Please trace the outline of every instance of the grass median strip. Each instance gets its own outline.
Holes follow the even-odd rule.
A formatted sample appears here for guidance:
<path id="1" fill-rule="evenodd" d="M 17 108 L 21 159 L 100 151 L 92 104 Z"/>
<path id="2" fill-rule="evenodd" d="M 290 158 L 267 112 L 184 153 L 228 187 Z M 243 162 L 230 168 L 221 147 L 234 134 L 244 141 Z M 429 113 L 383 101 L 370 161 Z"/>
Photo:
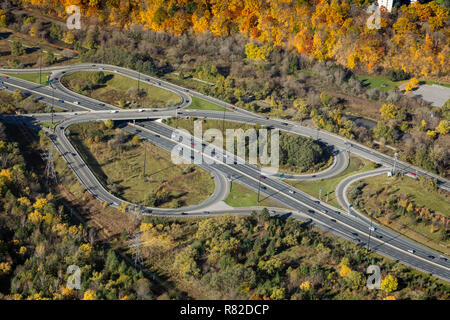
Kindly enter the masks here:
<path id="1" fill-rule="evenodd" d="M 35 83 L 39 84 L 46 85 L 45 82 L 49 78 L 51 74 L 49 73 L 42 73 L 40 78 L 40 76 L 39 73 L 22 73 L 18 74 L 10 73 L 5 73 L 6 75 Z"/>
<path id="2" fill-rule="evenodd" d="M 263 194 L 260 194 L 260 201 L 258 202 L 258 193 L 249 188 L 235 182 L 232 182 L 230 192 L 228 196 L 225 200 L 225 203 L 236 208 L 241 207 L 254 207 L 258 206 L 271 207 L 284 207 L 278 202 L 267 198 L 267 196 Z"/>
<path id="3" fill-rule="evenodd" d="M 202 110 L 222 111 L 230 112 L 230 110 L 208 101 L 202 99 L 197 97 L 192 97 L 192 102 L 187 109 Z"/>
<path id="4" fill-rule="evenodd" d="M 321 189 L 321 197 L 324 202 L 326 200 L 326 196 L 328 193 L 328 203 L 333 206 L 341 208 L 336 198 L 335 190 L 340 181 L 349 176 L 359 173 L 365 172 L 374 169 L 374 163 L 369 161 L 358 157 L 350 156 L 350 161 L 349 165 L 346 170 L 340 174 L 334 177 L 328 179 L 313 181 L 304 181 L 286 180 L 287 183 L 301 190 L 314 197 L 319 198 L 320 191 Z"/>

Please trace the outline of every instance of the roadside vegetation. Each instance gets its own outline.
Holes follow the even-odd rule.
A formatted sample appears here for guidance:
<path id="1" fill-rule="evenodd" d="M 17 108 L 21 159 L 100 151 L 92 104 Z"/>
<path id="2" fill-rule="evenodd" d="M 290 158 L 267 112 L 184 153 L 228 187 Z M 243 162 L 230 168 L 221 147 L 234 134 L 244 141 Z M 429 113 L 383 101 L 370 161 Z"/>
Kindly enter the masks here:
<path id="1" fill-rule="evenodd" d="M 449 288 L 448 284 L 367 251 L 361 247 L 347 241 L 310 228 L 307 224 L 288 218 L 271 217 L 265 208 L 260 214 L 254 213 L 247 217 L 227 215 L 194 220 L 166 219 L 147 217 L 140 226 L 145 245 L 141 249 L 147 264 L 168 275 L 179 288 L 189 292 L 194 299 L 273 299 L 313 300 L 330 299 L 338 300 L 369 299 L 449 299 Z M 375 264 L 380 266 L 382 279 L 381 290 L 369 290 L 366 286 L 366 265 Z"/>
<path id="2" fill-rule="evenodd" d="M 146 83 L 145 78 L 141 79 L 138 90 L 137 80 L 132 79 L 118 74 L 100 71 L 83 71 L 68 74 L 62 77 L 62 83 L 70 89 L 76 92 L 118 107 L 131 109 L 140 108 L 160 108 L 173 106 L 181 102 L 181 98 L 176 94 L 171 92 Z"/>
<path id="3" fill-rule="evenodd" d="M 45 73 L 43 72 L 40 77 L 39 73 L 15 73 L 17 74 L 10 73 L 6 73 L 7 75 L 18 78 L 24 80 L 39 84 L 46 85 L 45 82 L 46 81 L 48 80 L 51 74 L 49 73 Z"/>
<path id="4" fill-rule="evenodd" d="M 171 208 L 176 208 L 200 203 L 208 199 L 214 191 L 215 185 L 213 177 L 206 171 L 194 165 L 174 165 L 169 152 L 130 135 L 120 129 L 115 129 L 110 121 L 102 122 L 96 122 L 77 124 L 70 127 L 69 138 L 75 145 L 83 158 L 99 179 L 112 193 L 128 201 L 152 207 Z M 144 158 L 146 171 L 144 176 Z"/>
<path id="5" fill-rule="evenodd" d="M 0 113 L 5 114 L 15 114 L 38 113 L 47 113 L 51 112 L 51 106 L 37 101 L 35 97 L 31 96 L 26 98 L 21 92 L 17 90 L 12 93 L 0 90 Z M 64 111 L 57 108 L 53 108 L 55 112 L 60 111 Z"/>
<path id="6" fill-rule="evenodd" d="M 45 180 L 42 175 L 45 165 L 39 157 L 42 146 L 38 135 L 34 135 L 35 140 L 31 141 L 22 136 L 17 135 L 17 130 L 14 126 L 6 127 L 0 121 L 0 152 L 7 155 L 0 172 L 0 234 L 5 235 L 0 244 L 0 299 L 18 300 L 23 299 L 43 300 L 48 299 L 60 300 L 127 299 L 154 299 L 156 286 L 139 271 L 125 263 L 115 250 L 98 241 L 96 230 L 75 221 L 71 215 L 73 208 L 69 206 L 66 198 L 54 190 L 49 189 L 41 181 Z M 70 289 L 67 284 L 69 275 L 67 271 L 69 265 L 77 265 L 81 272 L 81 290 Z"/>
<path id="7" fill-rule="evenodd" d="M 365 179 L 353 184 L 348 191 L 348 197 L 357 210 L 372 217 L 382 224 L 416 241 L 436 250 L 450 254 L 450 200 L 449 193 L 437 188 L 433 181 L 424 178 L 414 179 L 404 176 L 399 176 L 388 178 L 384 175 Z"/>
<path id="8" fill-rule="evenodd" d="M 220 111 L 224 111 L 229 112 L 230 110 L 205 100 L 193 96 L 191 97 L 192 101 L 192 102 L 187 109 L 204 110 Z"/>

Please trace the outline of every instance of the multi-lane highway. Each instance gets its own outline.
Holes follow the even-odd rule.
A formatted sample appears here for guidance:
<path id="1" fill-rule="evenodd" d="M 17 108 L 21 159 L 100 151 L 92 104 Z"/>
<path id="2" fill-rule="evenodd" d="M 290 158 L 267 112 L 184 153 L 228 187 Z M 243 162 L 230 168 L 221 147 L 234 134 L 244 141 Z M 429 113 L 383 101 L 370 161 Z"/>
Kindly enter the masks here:
<path id="1" fill-rule="evenodd" d="M 53 88 L 47 88 L 14 78 L 3 79 L 6 86 L 16 88 L 47 100 L 60 99 L 65 101 L 59 103 L 58 108 L 76 110 L 76 112 L 55 115 L 55 119 L 61 122 L 55 127 L 55 132 L 51 137 L 58 149 L 89 191 L 99 199 L 117 206 L 122 200 L 110 194 L 101 184 L 90 170 L 70 143 L 64 133 L 68 125 L 84 121 L 112 119 L 119 120 L 133 120 L 146 119 L 135 125 L 124 123 L 124 129 L 168 150 L 172 150 L 176 145 L 184 144 L 173 136 L 174 129 L 149 119 L 177 116 L 182 117 L 192 116 L 213 119 L 221 119 L 225 116 L 226 120 L 258 124 L 296 134 L 320 139 L 334 149 L 336 161 L 334 167 L 322 175 L 327 176 L 341 169 L 346 153 L 350 152 L 389 167 L 394 166 L 394 159 L 366 147 L 325 132 L 284 121 L 262 117 L 234 107 L 232 112 L 228 113 L 211 111 L 177 110 L 188 106 L 191 101 L 189 95 L 196 96 L 230 109 L 229 104 L 152 77 L 138 75 L 137 72 L 112 66 L 100 65 L 82 65 L 56 68 L 52 68 L 54 81 Z M 225 184 L 224 177 L 246 185 L 308 217 L 319 226 L 385 255 L 409 265 L 447 280 L 450 279 L 450 266 L 447 258 L 379 226 L 374 229 L 364 220 L 336 209 L 286 184 L 280 180 L 262 174 L 259 168 L 241 161 L 229 162 L 225 156 L 211 158 L 212 164 L 201 164 L 215 176 L 217 187 Z M 116 72 L 135 79 L 140 78 L 154 85 L 173 91 L 182 97 L 181 105 L 164 109 L 140 111 L 136 110 L 120 110 L 97 101 L 78 95 L 63 87 L 59 80 L 63 73 L 85 70 L 99 70 L 100 67 L 105 71 Z M 418 168 L 413 168 L 407 164 L 397 163 L 397 169 L 407 173 L 413 172 L 417 175 L 427 175 L 438 179 L 439 186 L 448 190 L 449 186 L 448 181 Z M 180 147 L 190 149 L 208 158 L 201 143 L 193 139 L 194 146 L 186 143 Z M 148 214 L 168 214 L 159 209 L 139 208 L 132 204 L 128 205 Z M 210 203 L 222 197 L 224 192 L 218 187 Z M 30 118 L 39 121 L 48 120 L 49 115 L 34 115 Z M 191 212 L 202 208 L 202 204 L 197 207 L 189 208 Z M 29 116 L 21 116 L 20 121 L 30 120 Z M 197 213 L 196 216 L 210 213 Z M 96 110 L 90 113 L 82 111 Z M 19 121 L 17 117 L 12 121 Z M 223 156 L 223 151 L 218 152 Z"/>

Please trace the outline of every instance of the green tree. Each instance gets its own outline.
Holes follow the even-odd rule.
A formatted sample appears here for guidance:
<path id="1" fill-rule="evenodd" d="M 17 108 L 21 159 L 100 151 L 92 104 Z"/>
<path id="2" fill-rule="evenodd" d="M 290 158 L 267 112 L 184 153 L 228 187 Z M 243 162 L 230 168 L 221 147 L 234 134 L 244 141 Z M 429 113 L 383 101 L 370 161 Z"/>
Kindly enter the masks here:
<path id="1" fill-rule="evenodd" d="M 56 57 L 53 52 L 49 51 L 48 50 L 44 58 L 44 60 L 45 64 L 50 65 L 54 64 L 56 61 Z"/>
<path id="2" fill-rule="evenodd" d="M 21 42 L 16 40 L 12 42 L 11 47 L 11 54 L 15 56 L 20 56 L 24 54 L 25 52 L 25 50 Z"/>
<path id="3" fill-rule="evenodd" d="M 49 31 L 50 38 L 57 41 L 62 39 L 62 35 L 61 30 L 59 26 L 55 24 L 52 24 Z"/>

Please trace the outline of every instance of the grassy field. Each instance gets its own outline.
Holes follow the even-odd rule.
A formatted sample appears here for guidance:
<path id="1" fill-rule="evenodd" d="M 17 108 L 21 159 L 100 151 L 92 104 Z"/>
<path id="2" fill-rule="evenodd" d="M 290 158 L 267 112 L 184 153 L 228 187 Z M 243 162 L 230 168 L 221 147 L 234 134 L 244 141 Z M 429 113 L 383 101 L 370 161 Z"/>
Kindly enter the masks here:
<path id="1" fill-rule="evenodd" d="M 82 71 L 69 74 L 62 78 L 63 83 L 69 88 L 79 93 L 85 94 L 90 97 L 123 108 L 133 108 L 137 107 L 148 108 L 161 108 L 175 105 L 181 102 L 181 98 L 176 94 L 141 81 L 139 87 L 147 93 L 139 97 L 131 91 L 137 91 L 137 81 L 124 76 L 113 73 L 104 72 L 106 81 L 103 85 L 96 86 L 93 90 L 83 90 L 89 79 L 94 74 L 100 71 Z"/>
<path id="2" fill-rule="evenodd" d="M 360 199 L 364 200 L 363 206 L 357 209 L 362 213 L 375 212 L 374 218 L 382 224 L 416 241 L 441 252 L 450 253 L 450 239 L 445 240 L 443 239 L 438 226 L 431 228 L 431 222 L 423 218 L 419 218 L 419 213 L 414 211 L 409 214 L 402 214 L 393 210 L 388 204 L 390 199 L 400 199 L 407 195 L 410 203 L 414 203 L 414 208 L 428 208 L 433 214 L 450 218 L 450 199 L 447 193 L 435 191 L 430 191 L 420 185 L 420 181 L 407 177 L 388 178 L 384 175 L 361 180 L 367 185 L 361 189 L 361 193 L 357 198 L 356 203 Z M 447 248 L 441 247 L 440 243 L 445 244 Z M 351 192 L 351 188 L 349 188 L 349 193 Z"/>
<path id="3" fill-rule="evenodd" d="M 196 97 L 192 97 L 192 102 L 190 105 L 187 109 L 204 110 L 221 111 L 225 111 L 230 112 L 230 110 L 222 107 L 218 105 L 202 99 Z"/>
<path id="4" fill-rule="evenodd" d="M 35 83 L 39 84 L 40 83 L 39 78 L 39 73 L 19 74 L 6 73 L 7 75 L 21 79 Z M 44 71 L 41 75 L 41 84 L 46 85 L 45 82 L 49 78 L 51 74 L 49 73 L 44 73 Z"/>
<path id="5" fill-rule="evenodd" d="M 382 91 L 389 91 L 393 89 L 397 86 L 403 82 L 401 81 L 395 82 L 388 79 L 388 78 L 381 76 L 358 76 L 357 78 L 366 86 L 372 89 L 376 89 Z"/>
<path id="6" fill-rule="evenodd" d="M 130 135 L 126 134 L 125 142 L 120 144 L 122 149 L 112 148 L 109 142 L 120 134 L 120 129 L 106 130 L 98 123 L 85 123 L 75 125 L 70 127 L 70 138 L 89 166 L 104 185 L 114 193 L 126 200 L 140 204 L 144 204 L 149 194 L 156 193 L 166 190 L 170 195 L 170 200 L 160 205 L 159 207 L 170 208 L 201 203 L 207 199 L 214 192 L 215 186 L 213 177 L 206 171 L 196 166 L 190 165 L 174 165 L 170 159 L 170 153 L 147 142 L 139 142 L 136 146 L 132 143 Z M 101 129 L 106 135 L 101 141 L 95 142 L 91 135 Z M 145 157 L 146 171 L 145 178 L 143 174 L 144 160 Z"/>
<path id="7" fill-rule="evenodd" d="M 258 193 L 249 188 L 237 183 L 232 183 L 230 192 L 228 196 L 224 201 L 229 205 L 235 207 L 251 207 L 255 206 L 276 207 L 284 207 L 283 205 L 276 201 L 269 199 L 264 195 L 260 193 L 260 202 L 258 202 Z"/>
<path id="8" fill-rule="evenodd" d="M 423 206 L 438 213 L 447 217 L 450 217 L 450 199 L 448 194 L 440 192 L 431 192 L 423 188 L 418 180 L 407 177 L 401 177 L 394 179 L 389 178 L 384 175 L 374 177 L 362 180 L 368 184 L 367 187 L 373 190 L 377 189 L 386 188 L 390 190 L 389 194 L 397 196 L 401 194 L 405 194 L 409 195 L 409 199 L 413 201 L 418 206 Z"/>
<path id="9" fill-rule="evenodd" d="M 286 180 L 287 183 L 305 192 L 314 197 L 319 198 L 320 189 L 322 189 L 322 200 L 326 200 L 326 195 L 328 192 L 328 203 L 336 207 L 341 207 L 336 199 L 335 190 L 340 181 L 349 176 L 374 169 L 371 162 L 355 156 L 350 156 L 350 161 L 349 165 L 346 170 L 337 176 L 329 179 L 316 181 L 302 181 Z"/>

